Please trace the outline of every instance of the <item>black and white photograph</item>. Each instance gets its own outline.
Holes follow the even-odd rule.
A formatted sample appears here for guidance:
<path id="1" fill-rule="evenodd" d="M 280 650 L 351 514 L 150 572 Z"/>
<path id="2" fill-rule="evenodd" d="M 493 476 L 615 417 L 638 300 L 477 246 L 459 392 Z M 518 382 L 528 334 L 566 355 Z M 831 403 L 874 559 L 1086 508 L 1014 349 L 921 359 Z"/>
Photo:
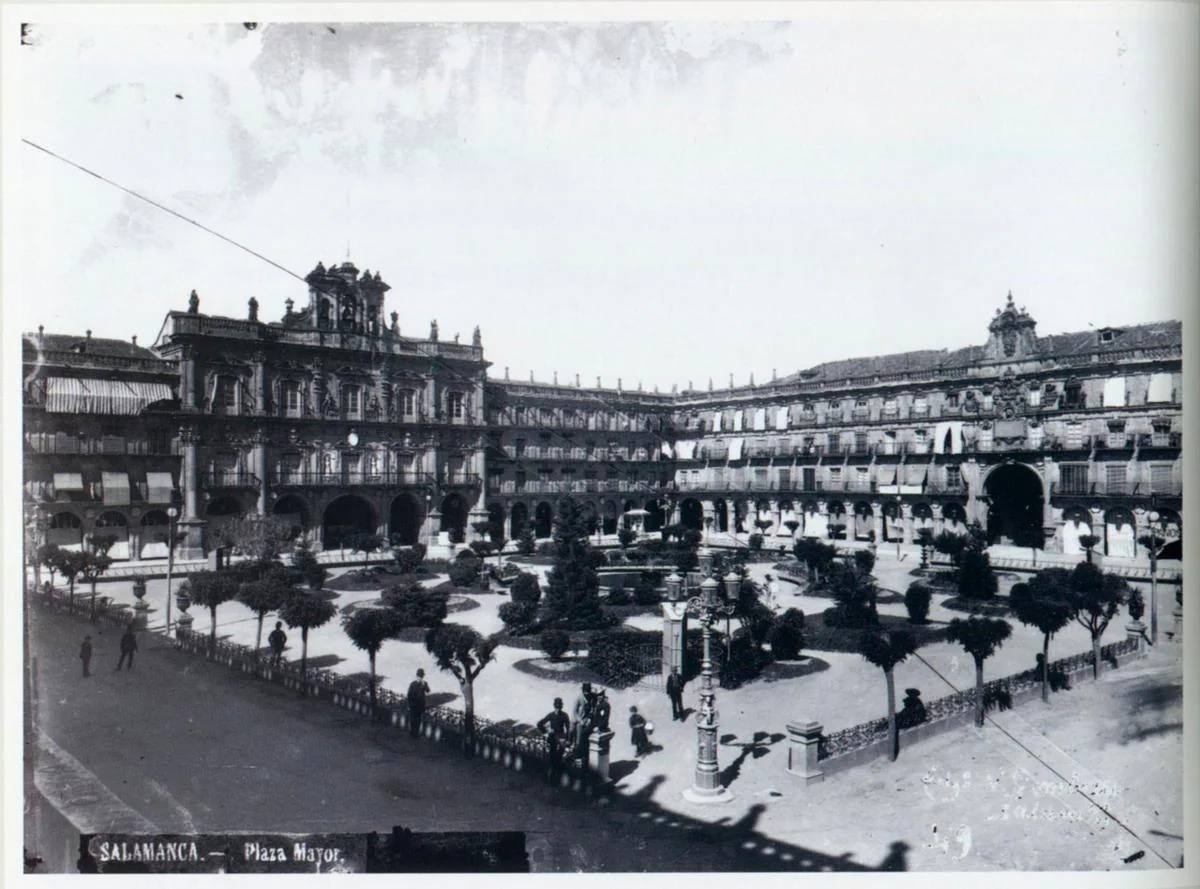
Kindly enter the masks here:
<path id="1" fill-rule="evenodd" d="M 865 886 L 904 872 L 1008 884 L 1055 875 L 1054 885 L 1196 886 L 1196 603 L 1184 562 L 1194 370 L 1183 358 L 1200 303 L 1200 5 L 1186 3 L 563 4 L 4 5 L 3 100 L 5 879 L 24 887 L 100 873 L 145 886 L 177 874 L 202 885 L 243 875 L 400 874 L 422 886 L 450 875 L 677 875 L 710 883 L 858 875 Z"/>

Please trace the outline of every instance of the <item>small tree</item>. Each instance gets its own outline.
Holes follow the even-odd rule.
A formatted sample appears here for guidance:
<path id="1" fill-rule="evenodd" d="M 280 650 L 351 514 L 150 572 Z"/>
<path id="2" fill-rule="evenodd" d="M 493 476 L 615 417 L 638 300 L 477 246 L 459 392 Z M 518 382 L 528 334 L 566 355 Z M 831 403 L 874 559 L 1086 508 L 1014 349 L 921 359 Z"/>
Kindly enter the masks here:
<path id="1" fill-rule="evenodd" d="M 934 538 L 933 546 L 936 551 L 948 557 L 953 565 L 957 566 L 967 543 L 965 536 L 947 531 L 943 531 Z"/>
<path id="2" fill-rule="evenodd" d="M 217 620 L 217 608 L 222 604 L 234 599 L 238 592 L 238 585 L 232 576 L 225 572 L 217 571 L 200 571 L 190 575 L 181 587 L 181 591 L 186 587 L 187 594 L 194 603 L 209 609 L 211 622 L 210 635 L 210 657 L 215 651 Z"/>
<path id="3" fill-rule="evenodd" d="M 1069 587 L 1070 601 L 1074 619 L 1090 633 L 1093 655 L 1093 676 L 1097 679 L 1100 671 L 1100 640 L 1109 623 L 1124 603 L 1130 587 L 1124 579 L 1114 574 L 1103 572 L 1095 565 L 1089 561 L 1077 564 L 1071 574 Z"/>
<path id="4" fill-rule="evenodd" d="M 222 525 L 213 535 L 218 545 L 230 547 L 237 553 L 255 562 L 265 562 L 277 559 L 287 546 L 292 534 L 291 524 L 275 516 L 251 513 L 233 519 Z"/>
<path id="5" fill-rule="evenodd" d="M 593 628 L 603 626 L 604 616 L 599 599 L 599 581 L 595 567 L 590 557 L 590 546 L 584 517 L 575 501 L 565 500 L 555 521 L 554 539 L 555 553 L 554 565 L 547 578 L 545 604 L 550 620 L 567 628 Z"/>
<path id="6" fill-rule="evenodd" d="M 444 621 L 448 613 L 448 595 L 444 592 L 424 589 L 421 584 L 416 583 L 409 585 L 395 585 L 383 590 L 382 601 L 395 612 L 400 628 L 417 627 L 428 628 Z"/>
<path id="7" fill-rule="evenodd" d="M 846 627 L 861 627 L 873 625 L 878 622 L 876 604 L 878 590 L 873 576 L 863 573 L 857 565 L 848 565 L 842 562 L 834 562 L 827 571 L 827 584 L 836 603 L 836 618 L 838 625 Z"/>
<path id="8" fill-rule="evenodd" d="M 447 623 L 430 628 L 425 639 L 426 649 L 433 657 L 438 667 L 453 674 L 459 683 L 464 703 L 464 747 L 468 753 L 472 750 L 475 732 L 473 683 L 480 673 L 493 659 L 497 640 L 495 636 L 485 637 L 470 627 L 452 623 Z"/>
<path id="9" fill-rule="evenodd" d="M 69 592 L 69 606 L 73 608 L 74 591 L 76 579 L 83 571 L 89 558 L 88 553 L 63 550 L 59 563 L 59 570 L 68 584 Z"/>
<path id="10" fill-rule="evenodd" d="M 532 527 L 526 525 L 522 530 L 518 538 L 517 547 L 519 553 L 526 556 L 531 556 L 536 552 L 537 544 L 536 536 Z"/>
<path id="11" fill-rule="evenodd" d="M 289 573 L 277 565 L 277 570 L 267 571 L 259 579 L 243 584 L 237 595 L 237 600 L 254 612 L 257 617 L 257 622 L 255 652 L 260 649 L 263 625 L 266 614 L 278 610 L 295 591 Z"/>
<path id="12" fill-rule="evenodd" d="M 54 574 L 61 569 L 62 559 L 66 551 L 54 543 L 45 543 L 38 547 L 36 554 L 37 561 L 48 569 L 50 585 L 53 589 L 54 581 Z"/>
<path id="13" fill-rule="evenodd" d="M 1093 551 L 1100 541 L 1099 536 L 1090 534 L 1079 535 L 1078 540 L 1079 544 L 1085 548 L 1087 563 L 1092 563 L 1093 559 Z"/>
<path id="14" fill-rule="evenodd" d="M 498 610 L 498 615 L 508 631 L 513 634 L 522 634 L 527 632 L 537 623 L 538 607 L 536 603 L 529 601 L 511 601 L 501 604 Z"/>
<path id="15" fill-rule="evenodd" d="M 449 564 L 448 571 L 450 582 L 460 588 L 468 588 L 472 586 L 479 576 L 483 563 L 476 557 L 456 559 Z"/>
<path id="16" fill-rule="evenodd" d="M 388 639 L 394 638 L 402 627 L 397 612 L 389 608 L 376 608 L 368 607 L 356 609 L 343 617 L 342 625 L 346 634 L 357 648 L 367 652 L 369 660 L 369 698 L 372 709 L 376 704 L 376 657 L 384 642 Z"/>
<path id="17" fill-rule="evenodd" d="M 321 589 L 328 575 L 327 571 L 319 562 L 306 541 L 300 540 L 294 547 L 292 558 L 292 568 L 302 582 L 306 584 L 310 591 L 315 592 Z"/>
<path id="18" fill-rule="evenodd" d="M 794 519 L 789 519 L 783 523 L 789 532 L 789 536 L 794 537 L 797 531 L 800 526 L 800 522 Z"/>
<path id="19" fill-rule="evenodd" d="M 79 573 L 82 578 L 90 583 L 91 590 L 90 605 L 90 615 L 93 622 L 96 618 L 96 585 L 98 578 L 111 566 L 112 561 L 104 552 L 81 553 Z"/>
<path id="20" fill-rule="evenodd" d="M 924 624 L 927 620 L 928 613 L 930 608 L 932 592 L 928 585 L 918 582 L 914 582 L 909 586 L 904 598 L 910 621 L 915 624 Z"/>
<path id="21" fill-rule="evenodd" d="M 793 545 L 793 551 L 798 561 L 804 564 L 811 580 L 815 584 L 819 584 L 822 572 L 826 571 L 833 562 L 836 556 L 836 547 L 831 544 L 825 544 L 813 538 L 802 538 Z"/>
<path id="22" fill-rule="evenodd" d="M 774 618 L 767 636 L 767 642 L 771 645 L 772 656 L 778 660 L 797 660 L 805 643 L 804 633 L 805 617 L 803 612 L 795 608 L 790 608 Z"/>
<path id="23" fill-rule="evenodd" d="M 889 754 L 892 761 L 896 760 L 898 753 L 898 732 L 896 722 L 895 700 L 894 667 L 916 651 L 916 647 L 913 637 L 903 630 L 895 631 L 879 631 L 863 634 L 860 652 L 870 663 L 883 670 L 887 688 Z"/>
<path id="24" fill-rule="evenodd" d="M 511 602 L 526 602 L 537 605 L 541 598 L 542 594 L 537 575 L 529 572 L 522 572 L 513 582 L 510 592 Z"/>
<path id="25" fill-rule="evenodd" d="M 761 534 L 765 535 L 766 531 L 774 525 L 774 521 L 770 519 L 760 519 L 755 520 L 754 524 Z"/>
<path id="26" fill-rule="evenodd" d="M 302 645 L 301 676 L 307 678 L 307 645 L 309 629 L 321 627 L 335 616 L 336 608 L 331 602 L 313 593 L 299 591 L 286 601 L 279 611 L 280 618 L 291 628 L 299 627 L 301 631 Z M 307 692 L 302 686 L 302 694 Z"/>
<path id="27" fill-rule="evenodd" d="M 761 551 L 764 539 L 762 533 L 754 533 L 748 536 L 748 546 L 751 552 L 757 553 Z"/>
<path id="28" fill-rule="evenodd" d="M 1042 676 L 1042 702 L 1049 702 L 1049 643 L 1053 635 L 1065 627 L 1070 620 L 1073 612 L 1070 601 L 1069 574 L 1065 569 L 1049 568 L 1039 572 L 1027 583 L 1016 583 L 1010 592 L 1009 600 L 1017 619 L 1025 625 L 1036 627 L 1043 635 Z"/>
<path id="29" fill-rule="evenodd" d="M 950 623 L 947 632 L 947 639 L 952 642 L 958 642 L 974 660 L 976 679 L 975 722 L 978 727 L 982 727 L 984 719 L 983 668 L 984 660 L 992 656 L 1011 634 L 1012 628 L 1008 622 L 1000 619 L 983 617 L 971 617 L 967 619 L 954 618 Z"/>
<path id="30" fill-rule="evenodd" d="M 995 596 L 998 588 L 998 582 L 990 563 L 990 556 L 973 536 L 959 556 L 957 576 L 958 592 L 962 598 L 970 600 L 990 599 Z"/>
<path id="31" fill-rule="evenodd" d="M 553 661 L 559 661 L 570 646 L 570 636 L 565 630 L 551 628 L 543 631 L 539 640 L 542 651 Z"/>
<path id="32" fill-rule="evenodd" d="M 411 546 L 393 548 L 393 558 L 401 574 L 412 574 L 416 572 L 425 558 L 426 548 L 422 543 Z"/>
<path id="33" fill-rule="evenodd" d="M 872 574 L 876 561 L 876 557 L 875 552 L 869 549 L 855 551 L 852 557 L 854 566 L 861 575 L 868 576 Z"/>
<path id="34" fill-rule="evenodd" d="M 618 540 L 623 552 L 637 539 L 637 533 L 631 528 L 622 527 L 618 531 Z"/>

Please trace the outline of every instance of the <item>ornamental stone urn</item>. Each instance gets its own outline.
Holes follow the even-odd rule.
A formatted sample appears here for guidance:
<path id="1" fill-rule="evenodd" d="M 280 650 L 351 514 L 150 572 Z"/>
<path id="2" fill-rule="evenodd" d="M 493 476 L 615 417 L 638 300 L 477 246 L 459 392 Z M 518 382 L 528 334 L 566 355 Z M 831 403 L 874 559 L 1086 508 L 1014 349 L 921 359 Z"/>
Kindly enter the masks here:
<path id="1" fill-rule="evenodd" d="M 134 607 L 136 611 L 144 611 L 149 609 L 149 604 L 145 601 L 146 591 L 146 580 L 142 577 L 136 577 L 133 583 L 133 594 L 136 600 Z"/>
<path id="2" fill-rule="evenodd" d="M 189 594 L 182 587 L 176 594 L 176 604 L 179 609 L 180 614 L 177 620 L 177 625 L 180 630 L 190 630 L 192 624 L 194 619 L 191 615 L 187 613 L 192 601 Z"/>

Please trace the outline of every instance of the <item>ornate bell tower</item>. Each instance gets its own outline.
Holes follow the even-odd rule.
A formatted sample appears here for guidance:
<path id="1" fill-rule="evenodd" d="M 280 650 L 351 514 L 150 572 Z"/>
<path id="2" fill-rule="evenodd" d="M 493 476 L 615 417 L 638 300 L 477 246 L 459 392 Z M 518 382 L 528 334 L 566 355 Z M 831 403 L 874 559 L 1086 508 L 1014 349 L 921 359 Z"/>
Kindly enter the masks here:
<path id="1" fill-rule="evenodd" d="M 1034 357 L 1037 353 L 1036 321 L 1025 311 L 1023 305 L 1019 310 L 1015 305 L 1010 291 L 1007 298 L 1007 302 L 1003 310 L 998 309 L 989 325 L 990 336 L 985 347 L 985 354 L 988 359 L 1002 361 L 1018 361 Z"/>

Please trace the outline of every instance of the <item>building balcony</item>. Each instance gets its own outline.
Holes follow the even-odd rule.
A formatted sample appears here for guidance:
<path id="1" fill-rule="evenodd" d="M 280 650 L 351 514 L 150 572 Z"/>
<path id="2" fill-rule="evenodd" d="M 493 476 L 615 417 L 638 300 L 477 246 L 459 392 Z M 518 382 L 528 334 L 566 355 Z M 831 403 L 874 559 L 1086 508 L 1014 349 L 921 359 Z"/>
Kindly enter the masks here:
<path id="1" fill-rule="evenodd" d="M 179 456 L 181 450 L 173 441 L 153 442 L 147 440 L 112 437 L 100 439 L 91 439 L 71 437 L 60 438 L 53 435 L 40 435 L 33 432 L 25 435 L 25 447 L 31 453 L 50 455 L 119 456 Z"/>
<path id="2" fill-rule="evenodd" d="M 260 482 L 259 478 L 253 473 L 237 470 L 219 470 L 199 473 L 198 486 L 203 489 L 228 489 L 255 488 L 259 486 Z"/>
<path id="3" fill-rule="evenodd" d="M 428 473 L 410 471 L 394 470 L 376 472 L 351 470 L 331 472 L 316 472 L 305 470 L 273 471 L 270 477 L 271 485 L 276 488 L 297 487 L 391 486 L 421 486 L 430 485 L 435 482 L 435 476 Z"/>
<path id="4" fill-rule="evenodd" d="M 1113 481 L 1055 482 L 1051 484 L 1051 497 L 1078 497 L 1089 498 L 1122 497 L 1148 499 L 1152 497 L 1179 498 L 1182 493 L 1181 486 L 1173 481 L 1156 485 L 1146 482 L 1127 481 Z"/>

